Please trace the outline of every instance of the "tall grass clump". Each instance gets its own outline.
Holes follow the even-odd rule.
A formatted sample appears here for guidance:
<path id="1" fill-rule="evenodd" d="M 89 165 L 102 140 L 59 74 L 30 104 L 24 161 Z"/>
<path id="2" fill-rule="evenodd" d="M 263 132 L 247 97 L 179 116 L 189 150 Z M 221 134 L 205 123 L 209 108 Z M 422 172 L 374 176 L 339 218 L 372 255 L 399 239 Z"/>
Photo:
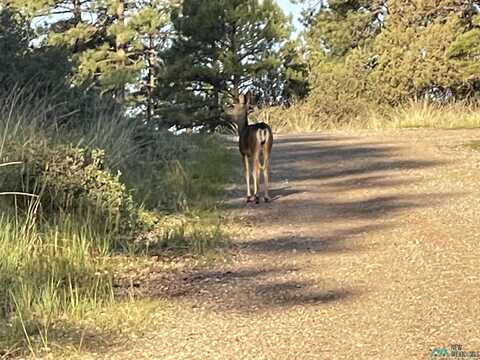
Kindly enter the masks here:
<path id="1" fill-rule="evenodd" d="M 214 210 L 219 201 L 224 193 L 225 185 L 232 181 L 237 165 L 237 160 L 234 152 L 227 148 L 219 136 L 208 134 L 197 134 L 177 136 L 163 130 L 152 139 L 144 138 L 149 145 L 143 148 L 137 161 L 131 165 L 130 170 L 125 178 L 134 194 L 134 198 L 148 209 L 155 209 L 168 213 L 176 212 L 191 213 Z M 138 184 L 142 184 L 141 188 Z"/>
<path id="2" fill-rule="evenodd" d="M 137 163 L 133 164 L 126 180 L 133 190 L 134 198 L 149 210 L 154 210 L 163 216 L 154 223 L 153 228 L 134 249 L 137 253 L 155 255 L 205 255 L 218 246 L 225 243 L 227 236 L 222 226 L 226 218 L 222 204 L 226 184 L 232 181 L 238 167 L 238 160 L 233 151 L 217 136 L 201 134 L 178 136 L 163 131 L 156 142 L 145 148 Z"/>
<path id="3" fill-rule="evenodd" d="M 112 278 L 108 272 L 103 271 L 105 258 L 109 251 L 112 239 L 109 233 L 100 234 L 85 218 L 83 222 L 70 217 L 59 218 L 49 223 L 38 224 L 33 217 L 20 218 L 1 216 L 0 224 L 0 351 L 25 345 L 35 352 L 32 338 L 40 339 L 40 346 L 48 346 L 48 334 L 51 326 L 66 319 L 80 319 L 91 310 L 109 303 L 113 299 L 112 290 Z"/>
<path id="4" fill-rule="evenodd" d="M 473 103 L 459 102 L 455 102 L 444 104 L 437 104 L 425 101 L 411 101 L 404 105 L 396 108 L 389 113 L 387 118 L 393 128 L 436 128 L 447 129 L 470 128 L 476 128 L 480 127 L 480 109 L 477 104 Z"/>
<path id="5" fill-rule="evenodd" d="M 0 99 L 1 162 L 6 163 L 16 163 L 18 166 L 10 166 L 8 170 L 0 172 L 0 188 L 17 193 L 32 193 L 39 197 L 37 214 L 46 218 L 62 214 L 95 215 L 101 219 L 101 223 L 110 226 L 111 230 L 130 230 L 136 226 L 137 216 L 137 209 L 126 187 L 121 181 L 121 169 L 126 167 L 136 151 L 136 145 L 132 140 L 133 129 L 121 116 L 114 114 L 108 119 L 102 118 L 102 113 L 97 121 L 102 125 L 95 125 L 95 121 L 77 126 L 68 122 L 47 100 L 34 98 L 31 93 L 20 91 L 15 95 L 11 95 Z M 9 201 L 19 210 L 25 212 L 30 203 L 28 197 L 10 197 Z"/>
<path id="6" fill-rule="evenodd" d="M 265 122 L 271 126 L 273 133 L 291 133 L 316 132 L 326 128 L 325 122 L 320 118 L 316 116 L 307 102 L 303 102 L 299 103 L 296 103 L 289 107 L 278 106 L 265 108 L 253 114 L 251 118 Z"/>

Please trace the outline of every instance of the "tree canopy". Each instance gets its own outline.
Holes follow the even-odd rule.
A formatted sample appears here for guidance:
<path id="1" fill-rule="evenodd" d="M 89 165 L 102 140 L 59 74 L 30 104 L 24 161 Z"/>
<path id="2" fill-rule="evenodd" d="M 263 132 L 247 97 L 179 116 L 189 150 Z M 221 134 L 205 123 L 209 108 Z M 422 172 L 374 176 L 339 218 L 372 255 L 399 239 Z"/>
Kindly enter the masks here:
<path id="1" fill-rule="evenodd" d="M 480 51 L 480 5 L 474 0 L 329 0 L 296 0 L 304 6 L 303 20 L 304 28 L 297 37 L 292 37 L 292 23 L 274 0 L 48 0 L 10 0 L 0 8 L 0 86 L 5 91 L 17 84 L 33 83 L 46 91 L 60 91 L 75 99 L 85 98 L 112 99 L 140 123 L 160 127 L 188 128 L 198 126 L 213 129 L 222 124 L 222 110 L 246 89 L 256 92 L 260 104 L 289 106 L 294 100 L 305 99 L 317 113 L 332 116 L 339 120 L 361 111 L 372 104 L 395 106 L 416 98 L 438 101 L 477 98 L 480 85 L 478 58 Z"/>
<path id="2" fill-rule="evenodd" d="M 477 23 L 479 8 L 477 2 L 468 0 L 440 0 L 436 1 L 406 0 L 336 0 L 327 2 L 302 1 L 310 6 L 303 17 L 306 27 L 304 34 L 308 54 L 309 80 L 312 91 L 309 100 L 321 113 L 340 119 L 362 111 L 367 104 L 399 105 L 411 99 L 425 99 L 431 101 L 448 101 L 454 99 L 476 96 L 475 75 L 478 70 L 476 53 L 479 41 Z"/>
<path id="3" fill-rule="evenodd" d="M 229 97 L 236 97 L 248 87 L 254 86 L 264 94 L 270 91 L 272 78 L 270 74 L 278 68 L 280 61 L 278 46 L 287 39 L 289 29 L 287 19 L 274 1 L 270 0 L 261 2 L 248 0 L 185 0 L 182 6 L 172 13 L 173 35 L 171 46 L 161 54 L 164 64 L 158 90 L 159 97 L 165 100 L 167 105 L 160 108 L 164 116 L 174 122 L 192 126 L 207 122 L 215 126 L 220 119 L 219 115 L 222 105 L 229 101 Z"/>

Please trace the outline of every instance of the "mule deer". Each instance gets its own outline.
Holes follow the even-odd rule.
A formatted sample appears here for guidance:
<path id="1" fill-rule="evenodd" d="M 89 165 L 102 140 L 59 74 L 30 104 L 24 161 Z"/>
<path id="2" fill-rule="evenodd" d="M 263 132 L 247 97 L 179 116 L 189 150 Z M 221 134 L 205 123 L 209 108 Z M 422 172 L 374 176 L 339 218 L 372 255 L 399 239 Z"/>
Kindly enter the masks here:
<path id="1" fill-rule="evenodd" d="M 248 115 L 252 109 L 250 102 L 250 92 L 245 95 L 241 95 L 235 101 L 233 107 L 226 111 L 238 128 L 239 142 L 239 149 L 242 157 L 244 174 L 247 186 L 247 203 L 252 202 L 259 203 L 258 189 L 260 181 L 260 170 L 262 170 L 264 179 L 264 202 L 270 202 L 269 189 L 269 167 L 270 155 L 273 142 L 273 136 L 271 128 L 263 122 L 254 124 L 248 124 Z M 253 160 L 252 168 L 253 186 L 253 195 L 252 197 L 250 182 L 250 160 Z M 263 163 L 259 160 L 262 154 Z"/>

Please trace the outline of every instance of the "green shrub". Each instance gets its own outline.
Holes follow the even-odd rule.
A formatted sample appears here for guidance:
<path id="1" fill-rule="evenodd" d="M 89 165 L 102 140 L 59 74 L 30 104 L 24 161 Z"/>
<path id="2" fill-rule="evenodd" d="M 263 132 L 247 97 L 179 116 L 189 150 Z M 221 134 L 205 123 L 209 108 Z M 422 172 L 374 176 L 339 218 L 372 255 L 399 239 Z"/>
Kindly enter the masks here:
<path id="1" fill-rule="evenodd" d="M 120 180 L 120 173 L 115 174 L 105 166 L 105 152 L 100 149 L 89 149 L 67 145 L 52 145 L 42 142 L 32 143 L 20 146 L 16 143 L 6 147 L 7 157 L 13 157 L 7 154 L 19 154 L 16 160 L 22 163 L 21 167 L 13 167 L 11 171 L 3 175 L 3 186 L 13 191 L 31 192 L 39 195 L 40 209 L 44 214 L 49 216 L 58 212 L 65 213 L 90 212 L 103 219 L 108 219 L 105 223 L 117 230 L 126 230 L 133 229 L 136 225 L 138 216 L 136 207 L 124 184 Z M 23 201 L 24 207 L 28 206 L 28 202 Z"/>
<path id="2" fill-rule="evenodd" d="M 126 186 L 122 183 L 119 169 L 126 168 L 125 164 L 135 155 L 138 148 L 133 140 L 133 128 L 131 121 L 115 112 L 111 113 L 109 118 L 103 111 L 97 114 L 98 118 L 80 123 L 69 123 L 63 126 L 65 118 L 56 113 L 54 104 L 48 99 L 39 98 L 25 89 L 19 89 L 18 94 L 0 98 L 0 163 L 17 162 L 21 164 L 0 168 L 0 191 L 33 193 L 39 196 L 39 213 L 47 219 L 57 213 L 85 215 L 98 219 L 97 223 L 116 231 L 129 231 L 138 226 L 138 208 Z M 27 213 L 31 204 L 31 197 L 7 196 L 10 204 Z M 7 203 L 4 196 L 1 203 Z"/>

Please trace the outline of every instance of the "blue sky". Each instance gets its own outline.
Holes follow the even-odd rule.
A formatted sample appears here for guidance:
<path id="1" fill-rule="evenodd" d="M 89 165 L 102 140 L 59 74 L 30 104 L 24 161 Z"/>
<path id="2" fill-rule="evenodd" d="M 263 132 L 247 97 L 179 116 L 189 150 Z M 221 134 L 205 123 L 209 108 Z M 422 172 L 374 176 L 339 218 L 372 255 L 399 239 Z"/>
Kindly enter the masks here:
<path id="1" fill-rule="evenodd" d="M 301 11 L 301 6 L 297 5 L 291 3 L 290 0 L 275 0 L 287 15 L 292 15 L 293 21 L 296 31 L 297 32 L 302 26 L 298 19 L 299 19 Z M 47 20 L 45 18 L 41 18 L 36 20 L 39 22 Z"/>
<path id="2" fill-rule="evenodd" d="M 301 6 L 297 5 L 291 3 L 290 0 L 276 0 L 279 5 L 284 11 L 287 15 L 292 14 L 293 16 L 293 21 L 294 25 L 297 31 L 301 26 L 300 22 L 298 20 L 301 10 Z"/>
<path id="3" fill-rule="evenodd" d="M 298 8 L 299 10 L 299 5 L 292 4 L 290 0 L 277 0 L 277 2 L 286 12 L 288 11 L 293 12 L 297 11 Z"/>

